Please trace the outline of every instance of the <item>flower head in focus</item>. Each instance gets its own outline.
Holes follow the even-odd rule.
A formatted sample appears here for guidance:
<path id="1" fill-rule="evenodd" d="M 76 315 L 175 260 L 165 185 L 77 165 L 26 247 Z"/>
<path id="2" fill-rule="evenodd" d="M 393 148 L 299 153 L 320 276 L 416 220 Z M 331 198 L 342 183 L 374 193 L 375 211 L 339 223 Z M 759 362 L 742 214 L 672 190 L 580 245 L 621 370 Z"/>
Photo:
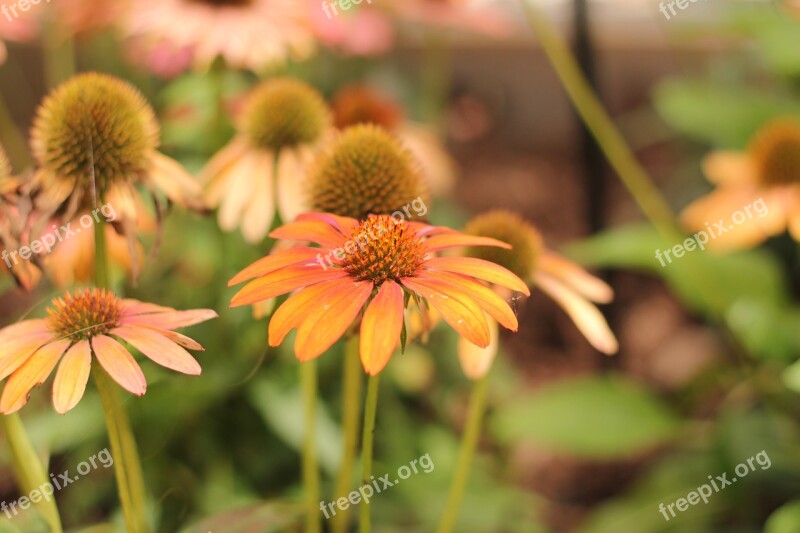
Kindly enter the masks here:
<path id="1" fill-rule="evenodd" d="M 472 247 L 467 250 L 467 256 L 501 265 L 518 276 L 532 286 L 540 289 L 557 302 L 567 313 L 584 336 L 599 351 L 609 355 L 618 351 L 618 343 L 601 313 L 593 303 L 609 303 L 613 298 L 613 291 L 605 282 L 589 274 L 577 265 L 545 248 L 540 233 L 529 223 L 517 215 L 507 211 L 497 210 L 480 215 L 472 220 L 464 229 L 465 234 L 501 240 L 510 244 L 512 249 Z M 487 372 L 497 352 L 498 345 L 497 326 L 490 321 L 492 335 L 491 344 L 483 349 L 460 342 L 459 354 L 464 371 L 471 379 L 477 379 Z M 497 289 L 502 296 L 509 296 L 502 286 Z"/>
<path id="2" fill-rule="evenodd" d="M 224 231 L 231 231 L 240 225 L 245 239 L 253 243 L 261 241 L 270 229 L 276 210 L 284 221 L 290 221 L 305 210 L 302 188 L 307 169 L 319 146 L 329 134 L 331 118 L 325 102 L 316 90 L 301 81 L 289 78 L 279 78 L 264 82 L 252 91 L 244 106 L 236 137 L 207 163 L 202 173 L 206 200 L 211 207 L 219 207 L 219 224 Z"/>
<path id="3" fill-rule="evenodd" d="M 682 222 L 690 230 L 707 230 L 713 223 L 730 221 L 736 211 L 748 210 L 750 214 L 729 231 L 721 232 L 708 242 L 708 246 L 723 251 L 754 247 L 770 237 L 777 235 L 787 230 L 795 240 L 800 241 L 800 122 L 796 119 L 778 119 L 764 125 L 752 138 L 745 152 L 717 151 L 710 154 L 703 162 L 703 169 L 707 178 L 717 186 L 716 190 L 690 204 L 682 214 Z"/>
<path id="4" fill-rule="evenodd" d="M 481 259 L 433 257 L 439 250 L 467 246 L 509 247 L 504 243 L 490 238 L 470 236 L 446 228 L 399 220 L 387 215 L 371 216 L 363 221 L 328 214 L 312 213 L 301 215 L 295 222 L 282 226 L 270 234 L 274 238 L 319 244 L 320 248 L 298 246 L 269 255 L 248 267 L 230 281 L 230 285 L 248 282 L 232 299 L 232 307 L 247 305 L 299 290 L 274 312 L 269 325 L 269 345 L 278 347 L 292 329 L 298 328 L 295 349 L 297 359 L 305 361 L 321 356 L 360 317 L 360 356 L 365 371 L 374 376 L 383 369 L 400 342 L 404 329 L 404 311 L 410 301 L 434 307 L 446 322 L 471 343 L 484 348 L 490 342 L 486 313 L 511 330 L 517 330 L 516 317 L 506 302 L 483 283 L 487 281 L 529 294 L 526 284 L 507 269 Z"/>
<path id="5" fill-rule="evenodd" d="M 58 365 L 53 387 L 52 400 L 56 411 L 63 414 L 73 408 L 83 397 L 94 357 L 109 376 L 130 393 L 140 396 L 145 393 L 147 384 L 141 369 L 129 351 L 120 341 L 127 343 L 161 366 L 189 375 L 200 375 L 200 365 L 185 349 L 203 350 L 199 343 L 173 330 L 203 322 L 217 316 L 212 310 L 177 311 L 173 309 L 129 299 L 119 299 L 112 292 L 99 289 L 86 289 L 67 294 L 62 298 L 53 299 L 48 318 L 22 321 L 0 330 L 0 380 L 8 378 L 0 398 L 0 414 L 11 414 L 27 404 L 31 390 L 45 382 Z"/>

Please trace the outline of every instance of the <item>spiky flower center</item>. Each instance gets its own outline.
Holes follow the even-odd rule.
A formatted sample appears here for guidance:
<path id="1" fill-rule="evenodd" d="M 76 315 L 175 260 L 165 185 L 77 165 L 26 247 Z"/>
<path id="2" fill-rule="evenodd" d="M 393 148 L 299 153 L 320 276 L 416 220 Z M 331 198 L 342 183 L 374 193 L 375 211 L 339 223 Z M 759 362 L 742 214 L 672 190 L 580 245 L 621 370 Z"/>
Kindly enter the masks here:
<path id="1" fill-rule="evenodd" d="M 65 295 L 63 298 L 55 298 L 52 302 L 52 307 L 48 308 L 48 319 L 51 330 L 63 337 L 67 337 L 74 341 L 81 340 L 86 340 L 96 336 L 106 334 L 117 326 L 121 313 L 121 302 L 111 291 L 100 289 L 88 289 Z"/>
<path id="2" fill-rule="evenodd" d="M 471 220 L 465 228 L 464 232 L 473 235 L 493 238 L 512 245 L 512 250 L 492 247 L 470 247 L 467 251 L 468 256 L 486 260 L 503 266 L 524 280 L 529 279 L 543 248 L 542 238 L 539 232 L 530 224 L 521 217 L 511 212 L 503 210 L 494 210 L 478 216 Z"/>
<path id="3" fill-rule="evenodd" d="M 89 73 L 76 76 L 58 87 L 48 96 L 38 110 L 32 133 L 32 151 L 37 161 L 44 171 L 55 179 L 67 180 L 77 186 L 90 187 L 93 173 L 96 186 L 102 190 L 114 182 L 140 178 L 150 167 L 151 155 L 158 145 L 159 129 L 152 109 L 138 90 L 126 82 L 103 74 Z"/>
<path id="4" fill-rule="evenodd" d="M 214 7 L 246 7 L 252 5 L 254 2 L 254 0 L 187 0 L 191 3 L 208 5 Z"/>
<path id="5" fill-rule="evenodd" d="M 427 189 L 416 162 L 411 155 L 393 136 L 383 129 L 374 125 L 359 125 L 348 129 L 341 135 L 327 153 L 319 157 L 310 178 L 311 203 L 315 210 L 363 220 L 370 214 L 391 214 L 402 209 L 417 198 L 427 199 Z"/>
<path id="6" fill-rule="evenodd" d="M 759 131 L 751 142 L 749 149 L 754 158 L 763 184 L 770 185 L 784 185 L 796 183 L 800 183 L 800 122 L 790 119 L 779 119 L 768 124 Z"/>
<path id="7" fill-rule="evenodd" d="M 402 110 L 396 103 L 377 91 L 363 85 L 354 85 L 339 91 L 333 99 L 332 105 L 334 113 L 336 127 L 341 129 L 360 124 L 374 124 L 390 130 L 394 129 L 402 118 Z"/>
<path id="8" fill-rule="evenodd" d="M 345 248 L 345 254 L 340 264 L 350 275 L 359 281 L 369 280 L 378 286 L 387 280 L 397 280 L 414 275 L 422 265 L 425 255 L 424 244 L 412 227 L 404 222 L 398 221 L 388 215 L 370 217 L 357 228 Z"/>
<path id="9" fill-rule="evenodd" d="M 330 125 L 331 120 L 329 111 L 322 97 L 315 89 L 300 81 L 287 78 L 282 78 L 268 81 L 257 87 L 248 99 L 244 112 L 242 130 L 256 146 L 266 149 L 275 150 L 316 141 Z"/>

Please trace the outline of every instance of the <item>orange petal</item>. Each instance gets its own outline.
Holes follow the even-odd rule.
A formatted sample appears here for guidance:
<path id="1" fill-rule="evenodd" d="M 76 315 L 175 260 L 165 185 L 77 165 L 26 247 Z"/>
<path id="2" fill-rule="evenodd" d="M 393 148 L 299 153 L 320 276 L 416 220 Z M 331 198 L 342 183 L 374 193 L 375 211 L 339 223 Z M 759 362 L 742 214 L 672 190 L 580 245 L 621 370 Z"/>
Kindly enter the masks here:
<path id="1" fill-rule="evenodd" d="M 192 350 L 205 351 L 202 345 L 190 338 L 175 331 L 163 330 L 156 327 L 148 326 L 135 326 L 150 329 L 163 336 L 182 347 Z"/>
<path id="2" fill-rule="evenodd" d="M 711 153 L 702 161 L 702 168 L 703 172 L 710 182 L 719 185 L 730 185 L 752 183 L 758 182 L 758 172 L 751 157 L 747 154 L 738 152 L 720 150 Z"/>
<path id="3" fill-rule="evenodd" d="M 47 343 L 55 340 L 53 333 L 41 333 L 7 341 L 0 345 L 0 380 L 4 379 L 15 371 L 27 361 L 33 354 L 38 349 Z"/>
<path id="4" fill-rule="evenodd" d="M 297 358 L 301 361 L 306 361 L 317 357 L 323 353 L 340 338 L 357 317 L 372 292 L 373 283 L 364 281 L 341 286 L 334 289 L 329 293 L 312 308 L 299 328 L 295 344 L 295 351 Z"/>
<path id="5" fill-rule="evenodd" d="M 64 352 L 71 343 L 67 340 L 60 340 L 44 346 L 37 351 L 20 367 L 10 377 L 4 389 L 0 402 L 0 413 L 9 414 L 17 411 L 27 403 L 31 389 L 42 384 L 52 372 Z"/>
<path id="6" fill-rule="evenodd" d="M 0 332 L 0 350 L 2 350 L 2 344 L 10 339 L 19 338 L 40 333 L 44 333 L 49 331 L 46 320 L 42 319 L 38 319 L 36 320 L 28 320 L 15 323 L 5 327 Z"/>
<path id="7" fill-rule="evenodd" d="M 199 310 L 176 311 L 161 313 L 154 313 L 130 316 L 123 316 L 120 320 L 120 324 L 125 324 L 149 326 L 161 329 L 173 330 L 198 324 L 217 317 L 218 316 L 215 311 L 207 309 L 197 309 Z"/>
<path id="8" fill-rule="evenodd" d="M 279 270 L 249 283 L 234 296 L 231 301 L 231 307 L 237 307 L 251 304 L 290 292 L 299 288 L 334 279 L 348 277 L 347 273 L 341 269 L 328 269 L 316 264 L 312 266 L 290 267 Z"/>
<path id="9" fill-rule="evenodd" d="M 489 318 L 487 320 L 490 332 L 490 342 L 488 346 L 484 348 L 479 347 L 473 344 L 462 337 L 458 338 L 458 353 L 460 362 L 465 375 L 472 380 L 477 380 L 484 376 L 489 370 L 497 354 L 499 347 L 499 334 L 497 322 Z"/>
<path id="10" fill-rule="evenodd" d="M 324 222 L 312 220 L 299 220 L 284 225 L 271 232 L 269 236 L 276 239 L 310 242 L 314 242 L 326 247 L 334 248 L 343 246 L 347 238 L 332 226 Z"/>
<path id="11" fill-rule="evenodd" d="M 276 310 L 269 323 L 269 345 L 273 347 L 279 346 L 283 341 L 286 335 L 293 329 L 300 326 L 307 316 L 307 309 L 325 298 L 327 293 L 340 286 L 352 287 L 352 282 L 344 278 L 339 278 L 305 288 L 293 295 Z"/>
<path id="12" fill-rule="evenodd" d="M 613 289 L 601 279 L 593 276 L 579 266 L 553 252 L 544 251 L 539 261 L 539 270 L 556 278 L 589 300 L 599 303 L 610 303 L 613 299 Z"/>
<path id="13" fill-rule="evenodd" d="M 400 341 L 404 317 L 404 296 L 402 288 L 393 281 L 386 281 L 381 286 L 377 294 L 365 311 L 360 330 L 360 355 L 362 364 L 366 372 L 371 375 L 376 375 L 385 367 Z"/>
<path id="14" fill-rule="evenodd" d="M 497 264 L 477 258 L 459 257 L 436 257 L 425 262 L 425 268 L 429 270 L 443 270 L 473 277 L 517 291 L 529 296 L 530 291 L 526 283 L 512 272 Z"/>
<path id="15" fill-rule="evenodd" d="M 263 276 L 276 270 L 312 259 L 321 253 L 319 248 L 301 247 L 297 247 L 268 255 L 251 264 L 243 270 L 228 282 L 228 286 L 230 287 L 255 278 Z"/>
<path id="16" fill-rule="evenodd" d="M 164 367 L 189 375 L 201 375 L 201 369 L 199 364 L 185 349 L 153 330 L 145 327 L 128 326 L 124 325 L 114 329 L 109 333 L 123 339 L 156 363 Z"/>
<path id="17" fill-rule="evenodd" d="M 146 391 L 147 383 L 140 367 L 125 347 L 111 337 L 102 335 L 93 338 L 91 341 L 95 357 L 111 378 L 126 390 L 135 395 L 142 396 Z"/>
<path id="18" fill-rule="evenodd" d="M 76 406 L 84 394 L 91 368 L 91 349 L 89 341 L 84 340 L 73 345 L 62 358 L 53 384 L 52 399 L 55 410 L 60 414 L 64 414 Z"/>
<path id="19" fill-rule="evenodd" d="M 445 321 L 459 333 L 478 346 L 485 347 L 489 344 L 489 332 L 484 313 L 472 300 L 461 295 L 454 295 L 449 289 L 445 295 L 438 286 L 434 286 L 429 280 L 418 278 L 405 278 L 401 280 L 402 284 L 423 297 L 440 312 Z"/>
<path id="20" fill-rule="evenodd" d="M 468 235 L 455 232 L 436 235 L 433 236 L 426 241 L 427 251 L 431 252 L 454 247 L 479 246 L 493 246 L 507 249 L 511 249 L 510 245 L 495 239 L 484 237 Z"/>
<path id="21" fill-rule="evenodd" d="M 297 217 L 297 221 L 303 221 L 314 220 L 322 222 L 334 227 L 345 236 L 352 235 L 359 225 L 358 221 L 352 218 L 327 213 L 313 212 L 308 213 L 303 213 Z"/>
<path id="22" fill-rule="evenodd" d="M 516 332 L 518 328 L 518 320 L 508 302 L 487 286 L 461 275 L 447 272 L 437 272 L 435 277 L 421 274 L 417 279 L 423 279 L 434 287 L 446 294 L 453 295 L 463 294 L 473 300 L 487 313 L 506 328 Z"/>
<path id="23" fill-rule="evenodd" d="M 534 280 L 537 286 L 555 300 L 567 313 L 581 332 L 598 351 L 609 355 L 618 352 L 618 342 L 602 314 L 595 306 L 556 279 L 544 273 L 536 273 Z"/>

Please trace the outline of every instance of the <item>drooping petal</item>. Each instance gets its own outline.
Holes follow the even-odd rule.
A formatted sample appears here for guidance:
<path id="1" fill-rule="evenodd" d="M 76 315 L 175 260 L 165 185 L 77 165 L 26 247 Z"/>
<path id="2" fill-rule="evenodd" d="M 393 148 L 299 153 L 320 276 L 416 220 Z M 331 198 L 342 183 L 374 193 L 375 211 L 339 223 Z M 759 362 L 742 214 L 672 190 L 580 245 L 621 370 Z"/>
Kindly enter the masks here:
<path id="1" fill-rule="evenodd" d="M 316 220 L 295 220 L 276 229 L 269 234 L 271 238 L 307 242 L 311 242 L 319 244 L 324 247 L 335 248 L 343 246 L 347 238 L 332 226 L 327 223 Z"/>
<path id="2" fill-rule="evenodd" d="M 610 303 L 613 299 L 613 289 L 601 279 L 593 276 L 576 264 L 550 251 L 545 251 L 539 259 L 538 266 L 541 271 L 554 277 L 580 294 L 592 301 L 599 303 Z"/>
<path id="3" fill-rule="evenodd" d="M 490 342 L 488 346 L 484 348 L 479 347 L 460 336 L 458 342 L 458 353 L 461 366 L 466 376 L 473 380 L 477 380 L 484 376 L 489 370 L 497 354 L 499 347 L 499 336 L 498 323 L 491 318 L 487 318 L 487 322 L 490 330 Z"/>
<path id="4" fill-rule="evenodd" d="M 244 135 L 240 135 L 235 138 L 209 161 L 200 173 L 199 180 L 203 185 L 205 202 L 213 208 L 218 206 L 224 193 L 229 189 L 230 170 L 241 157 L 251 148 Z"/>
<path id="5" fill-rule="evenodd" d="M 425 279 L 415 278 L 404 278 L 400 281 L 404 286 L 423 297 L 440 312 L 445 321 L 459 333 L 478 346 L 485 347 L 489 344 L 489 332 L 484 313 L 471 299 L 463 297 L 454 297 L 450 294 L 444 294 Z"/>
<path id="6" fill-rule="evenodd" d="M 404 296 L 402 288 L 393 281 L 386 281 L 381 286 L 377 294 L 365 311 L 360 330 L 360 356 L 362 364 L 366 372 L 371 375 L 377 375 L 386 365 L 399 343 L 403 325 L 404 315 Z"/>
<path id="7" fill-rule="evenodd" d="M 534 279 L 537 286 L 555 300 L 567 313 L 581 332 L 597 350 L 608 355 L 616 353 L 618 349 L 618 342 L 602 314 L 593 304 L 583 298 L 556 279 L 546 274 L 540 272 L 535 274 Z"/>
<path id="8" fill-rule="evenodd" d="M 720 185 L 752 184 L 758 182 L 758 171 L 751 156 L 745 153 L 720 150 L 711 153 L 703 160 L 702 165 L 703 172 L 710 182 Z"/>
<path id="9" fill-rule="evenodd" d="M 437 257 L 425 261 L 425 268 L 429 270 L 441 270 L 466 275 L 496 284 L 522 293 L 529 296 L 530 291 L 526 283 L 510 271 L 492 262 L 476 258 L 462 257 Z"/>
<path id="10" fill-rule="evenodd" d="M 73 345 L 66 353 L 62 359 L 55 377 L 52 394 L 52 399 L 55 410 L 60 414 L 64 414 L 76 406 L 84 394 L 91 368 L 91 348 L 88 340 L 84 340 Z"/>
<path id="11" fill-rule="evenodd" d="M 206 208 L 202 200 L 202 189 L 198 181 L 192 176 L 176 161 L 158 152 L 153 152 L 151 157 L 154 167 L 149 176 L 154 185 L 161 191 L 173 202 L 181 206 L 196 209 Z"/>
<path id="12" fill-rule="evenodd" d="M 202 371 L 198 362 L 183 348 L 152 329 L 127 325 L 123 325 L 112 330 L 110 334 L 121 338 L 133 346 L 154 362 L 164 367 L 189 375 L 200 375 Z"/>
<path id="13" fill-rule="evenodd" d="M 266 156 L 257 152 L 247 154 L 238 161 L 234 167 L 230 169 L 229 187 L 223 194 L 218 214 L 218 221 L 220 228 L 224 231 L 233 231 L 242 221 L 244 211 L 253 198 L 254 180 L 261 179 L 268 179 L 272 176 L 262 176 L 257 173 L 262 171 L 261 158 Z"/>
<path id="14" fill-rule="evenodd" d="M 240 272 L 228 282 L 228 286 L 230 287 L 255 278 L 260 277 L 282 268 L 304 262 L 315 258 L 320 252 L 320 248 L 300 247 L 295 247 L 265 256 L 250 265 Z"/>
<path id="15" fill-rule="evenodd" d="M 127 349 L 111 337 L 101 335 L 91 339 L 93 352 L 98 361 L 109 376 L 127 391 L 137 396 L 142 396 L 146 392 L 147 384 L 141 369 Z"/>
<path id="16" fill-rule="evenodd" d="M 250 197 L 242 216 L 241 231 L 246 241 L 252 244 L 258 243 L 264 239 L 272 224 L 276 210 L 274 164 L 274 156 L 270 154 L 260 154 L 255 161 L 256 166 L 254 173 L 255 180 L 251 181 Z"/>
<path id="17" fill-rule="evenodd" d="M 122 300 L 121 308 L 123 316 L 129 316 L 152 313 L 174 312 L 175 309 L 151 303 L 143 302 L 133 299 Z"/>
<path id="18" fill-rule="evenodd" d="M 209 309 L 199 309 L 197 310 L 176 311 L 161 313 L 153 313 L 129 316 L 123 316 L 120 320 L 120 324 L 126 324 L 150 326 L 160 329 L 165 329 L 172 330 L 191 326 L 218 317 L 217 313 Z"/>
<path id="19" fill-rule="evenodd" d="M 2 350 L 2 343 L 7 342 L 8 340 L 46 332 L 49 331 L 46 320 L 42 319 L 35 319 L 18 322 L 5 327 L 0 332 L 0 350 Z"/>
<path id="20" fill-rule="evenodd" d="M 316 303 L 325 299 L 328 293 L 338 287 L 345 286 L 352 287 L 352 281 L 346 278 L 340 278 L 324 282 L 305 288 L 293 295 L 276 310 L 269 323 L 269 346 L 278 347 L 283 341 L 285 337 L 291 330 L 300 326 L 305 319 L 309 308 Z"/>
<path id="21" fill-rule="evenodd" d="M 501 241 L 492 238 L 469 235 L 454 232 L 435 235 L 429 238 L 426 242 L 426 247 L 428 252 L 432 252 L 453 247 L 482 246 L 492 246 L 507 249 L 511 249 L 510 245 Z"/>
<path id="22" fill-rule="evenodd" d="M 314 154 L 309 148 L 303 147 L 287 148 L 281 150 L 279 160 L 278 179 L 278 207 L 281 220 L 285 222 L 291 222 L 297 219 L 298 215 L 311 209 L 308 202 L 305 180 L 307 168 L 314 158 Z"/>
<path id="23" fill-rule="evenodd" d="M 139 327 L 150 329 L 163 336 L 182 347 L 192 350 L 205 351 L 205 349 L 196 341 L 184 335 L 174 331 L 165 330 L 150 326 L 136 326 Z"/>
<path id="24" fill-rule="evenodd" d="M 301 361 L 306 361 L 317 357 L 323 353 L 340 338 L 351 325 L 360 312 L 372 292 L 373 286 L 371 282 L 355 282 L 349 286 L 338 287 L 326 295 L 325 299 L 312 308 L 298 330 L 295 346 L 296 357 Z"/>
<path id="25" fill-rule="evenodd" d="M 0 398 L 0 413 L 9 414 L 17 411 L 27 403 L 29 394 L 33 388 L 42 384 L 52 372 L 64 352 L 71 345 L 69 340 L 60 340 L 44 346 L 37 351 L 20 367 L 12 374 L 7 383 Z"/>
<path id="26" fill-rule="evenodd" d="M 15 371 L 27 361 L 40 347 L 56 339 L 52 333 L 40 333 L 6 341 L 0 345 L 0 380 L 4 379 Z"/>
<path id="27" fill-rule="evenodd" d="M 343 269 L 326 269 L 318 264 L 313 266 L 289 267 L 279 270 L 268 275 L 250 282 L 231 299 L 231 307 L 237 307 L 251 304 L 290 292 L 299 288 L 330 280 L 349 276 Z"/>

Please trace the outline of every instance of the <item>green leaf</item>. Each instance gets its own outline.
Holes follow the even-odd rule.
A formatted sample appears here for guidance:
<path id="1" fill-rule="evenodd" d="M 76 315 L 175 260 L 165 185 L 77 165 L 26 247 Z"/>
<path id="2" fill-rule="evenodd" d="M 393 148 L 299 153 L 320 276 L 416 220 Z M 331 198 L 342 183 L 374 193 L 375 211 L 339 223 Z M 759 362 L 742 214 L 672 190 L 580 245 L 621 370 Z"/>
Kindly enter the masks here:
<path id="1" fill-rule="evenodd" d="M 528 440 L 555 450 L 589 458 L 606 459 L 626 456 L 645 450 L 674 436 L 679 426 L 678 420 L 658 399 L 642 388 L 620 377 L 580 377 L 547 386 L 500 409 L 492 422 L 492 428 L 500 441 Z"/>
<path id="2" fill-rule="evenodd" d="M 795 500 L 784 505 L 773 512 L 770 516 L 765 524 L 764 533 L 795 533 L 800 530 L 800 500 Z"/>

